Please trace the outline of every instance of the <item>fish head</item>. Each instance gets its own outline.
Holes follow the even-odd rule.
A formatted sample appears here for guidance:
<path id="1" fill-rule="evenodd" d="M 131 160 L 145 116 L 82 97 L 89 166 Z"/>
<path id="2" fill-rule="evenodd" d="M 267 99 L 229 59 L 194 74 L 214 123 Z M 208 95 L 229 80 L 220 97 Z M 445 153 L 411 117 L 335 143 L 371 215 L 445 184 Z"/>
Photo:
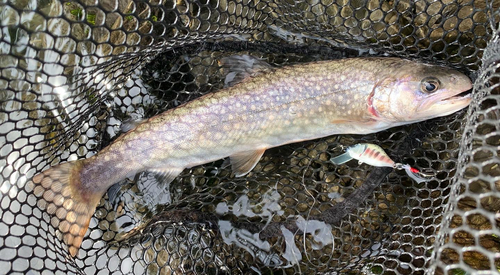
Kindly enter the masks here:
<path id="1" fill-rule="evenodd" d="M 422 121 L 451 114 L 469 105 L 471 101 L 471 96 L 469 92 L 472 88 L 471 80 L 464 74 L 455 70 L 445 67 L 411 62 L 407 62 L 382 74 L 380 80 L 375 86 L 367 100 L 369 113 L 377 120 L 387 122 L 393 124 L 405 124 Z"/>

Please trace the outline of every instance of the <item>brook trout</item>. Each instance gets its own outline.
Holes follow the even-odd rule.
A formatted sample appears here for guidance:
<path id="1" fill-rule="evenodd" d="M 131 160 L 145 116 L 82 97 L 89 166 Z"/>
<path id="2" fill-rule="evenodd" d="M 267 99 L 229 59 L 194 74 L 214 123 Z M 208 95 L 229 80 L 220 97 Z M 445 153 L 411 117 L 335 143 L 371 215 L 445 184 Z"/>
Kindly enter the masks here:
<path id="1" fill-rule="evenodd" d="M 274 69 L 270 69 L 257 61 L 239 57 L 231 60 L 242 63 L 240 71 L 248 71 L 249 66 L 266 67 L 266 73 L 253 74 L 234 86 L 209 94 L 153 117 L 142 123 L 90 158 L 59 164 L 33 177 L 35 195 L 41 198 L 37 201 L 52 217 L 53 224 L 62 234 L 62 238 L 72 256 L 76 255 L 86 232 L 91 218 L 102 196 L 111 185 L 144 170 L 162 173 L 169 182 L 187 168 L 217 160 L 229 156 L 232 168 L 236 177 L 244 176 L 254 168 L 266 149 L 290 143 L 338 134 L 367 134 L 397 126 L 421 121 L 450 114 L 467 106 L 471 101 L 470 95 L 460 95 L 472 88 L 471 80 L 462 73 L 448 68 L 395 58 L 357 58 L 309 63 Z"/>

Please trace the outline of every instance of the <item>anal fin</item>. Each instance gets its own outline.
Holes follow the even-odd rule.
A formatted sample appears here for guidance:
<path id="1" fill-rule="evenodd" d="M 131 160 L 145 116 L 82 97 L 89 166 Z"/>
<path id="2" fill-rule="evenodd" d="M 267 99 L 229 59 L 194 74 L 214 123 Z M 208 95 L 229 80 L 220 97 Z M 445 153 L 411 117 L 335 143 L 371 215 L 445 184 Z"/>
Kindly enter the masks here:
<path id="1" fill-rule="evenodd" d="M 146 120 L 147 119 L 140 119 L 132 120 L 134 119 L 129 119 L 124 121 L 123 121 L 121 126 L 120 129 L 123 133 L 128 132 L 134 129 L 140 124 Z"/>
<path id="2" fill-rule="evenodd" d="M 183 168 L 173 168 L 170 167 L 166 168 L 159 168 L 149 169 L 149 171 L 156 173 L 160 175 L 164 178 L 166 184 L 170 183 L 185 169 Z"/>
<path id="3" fill-rule="evenodd" d="M 261 158 L 264 153 L 266 149 L 257 149 L 259 150 L 246 151 L 240 152 L 230 156 L 231 165 L 236 177 L 240 177 L 245 175 L 251 171 L 256 165 Z"/>

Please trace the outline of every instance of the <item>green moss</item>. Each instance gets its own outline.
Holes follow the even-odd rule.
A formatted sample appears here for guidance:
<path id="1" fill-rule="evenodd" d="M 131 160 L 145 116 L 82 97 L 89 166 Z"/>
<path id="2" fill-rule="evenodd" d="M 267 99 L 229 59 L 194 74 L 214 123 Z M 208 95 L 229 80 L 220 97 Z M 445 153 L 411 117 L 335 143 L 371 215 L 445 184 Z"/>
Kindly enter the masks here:
<path id="1" fill-rule="evenodd" d="M 87 22 L 93 25 L 95 25 L 96 14 L 90 13 L 88 13 L 87 16 Z"/>
<path id="2" fill-rule="evenodd" d="M 10 40 L 11 44 L 15 44 L 17 42 L 18 38 L 18 28 L 14 27 L 8 27 L 8 31 L 10 36 Z"/>
<path id="3" fill-rule="evenodd" d="M 460 269 L 452 269 L 451 272 L 452 275 L 465 275 L 467 274 L 464 270 Z"/>
<path id="4" fill-rule="evenodd" d="M 382 274 L 383 270 L 384 269 L 380 266 L 373 266 L 371 269 L 372 273 L 377 274 Z"/>
<path id="5" fill-rule="evenodd" d="M 76 8 L 71 10 L 70 9 L 70 13 L 79 19 L 80 18 L 81 18 L 83 14 L 83 10 L 80 8 Z"/>
<path id="6" fill-rule="evenodd" d="M 86 92 L 86 96 L 89 103 L 94 104 L 96 101 L 97 103 L 98 98 L 95 93 L 94 89 L 91 89 Z"/>

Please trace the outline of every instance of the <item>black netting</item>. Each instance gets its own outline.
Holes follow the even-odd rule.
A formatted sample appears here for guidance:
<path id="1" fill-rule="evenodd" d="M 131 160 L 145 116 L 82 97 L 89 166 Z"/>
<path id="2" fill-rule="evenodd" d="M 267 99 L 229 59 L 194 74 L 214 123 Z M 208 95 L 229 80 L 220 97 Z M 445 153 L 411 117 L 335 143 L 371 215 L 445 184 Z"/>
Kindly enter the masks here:
<path id="1" fill-rule="evenodd" d="M 423 274 L 431 270 L 438 274 L 470 274 L 481 271 L 491 274 L 500 273 L 500 125 L 499 121 L 500 58 L 499 1 L 467 0 L 387 1 L 383 0 L 235 1 L 220 0 L 200 1 L 80 1 L 62 2 L 54 0 L 26 1 L 0 1 L 0 273 L 13 273 L 156 274 L 295 274 Z M 76 257 L 71 257 L 63 240 L 58 215 L 37 192 L 32 180 L 35 175 L 59 163 L 91 157 L 117 139 L 130 121 L 148 118 L 224 87 L 225 73 L 221 66 L 221 58 L 237 54 L 254 56 L 278 67 L 314 61 L 361 56 L 396 56 L 447 65 L 465 73 L 475 81 L 472 106 L 453 115 L 364 136 L 341 135 L 269 149 L 250 174 L 237 179 L 223 160 L 187 169 L 169 185 L 161 175 L 145 171 L 113 186 L 100 202 Z M 344 147 L 362 142 L 378 144 L 395 160 L 432 173 L 435 178 L 422 184 L 412 181 L 403 171 L 360 165 L 353 161 L 336 167 L 328 160 L 342 152 Z"/>

